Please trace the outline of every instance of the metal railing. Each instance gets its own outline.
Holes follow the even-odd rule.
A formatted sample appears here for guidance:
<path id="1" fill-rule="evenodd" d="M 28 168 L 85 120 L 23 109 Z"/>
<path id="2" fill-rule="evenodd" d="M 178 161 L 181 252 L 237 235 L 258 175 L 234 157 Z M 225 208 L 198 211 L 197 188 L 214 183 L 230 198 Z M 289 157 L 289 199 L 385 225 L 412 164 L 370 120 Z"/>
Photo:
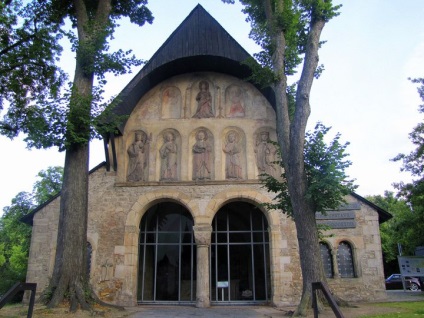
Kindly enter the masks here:
<path id="1" fill-rule="evenodd" d="M 314 318 L 318 318 L 318 307 L 317 294 L 317 290 L 321 290 L 323 294 L 328 302 L 334 313 L 337 318 L 344 318 L 344 317 L 337 304 L 328 287 L 325 283 L 321 282 L 316 282 L 312 283 L 312 304 L 314 312 Z"/>
<path id="2" fill-rule="evenodd" d="M 23 291 L 30 290 L 31 292 L 28 311 L 27 316 L 27 318 L 31 318 L 32 317 L 35 300 L 36 288 L 37 284 L 35 283 L 26 283 L 18 282 L 12 286 L 0 300 L 0 309 L 18 293 L 18 292 Z"/>

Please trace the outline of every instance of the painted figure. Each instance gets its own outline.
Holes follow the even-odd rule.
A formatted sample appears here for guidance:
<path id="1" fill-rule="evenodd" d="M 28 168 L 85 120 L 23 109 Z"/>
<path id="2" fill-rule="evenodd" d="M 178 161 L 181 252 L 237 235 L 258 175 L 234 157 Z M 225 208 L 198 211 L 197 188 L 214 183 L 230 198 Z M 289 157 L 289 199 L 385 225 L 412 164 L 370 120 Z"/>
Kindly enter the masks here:
<path id="1" fill-rule="evenodd" d="M 173 133 L 167 132 L 164 136 L 164 143 L 160 149 L 161 165 L 161 173 L 160 180 L 174 181 L 178 179 L 177 175 L 178 157 L 178 150 L 177 146 L 175 142 L 175 137 Z"/>
<path id="2" fill-rule="evenodd" d="M 203 130 L 199 130 L 196 135 L 196 143 L 194 144 L 192 149 L 193 153 L 193 175 L 192 180 L 200 180 L 211 179 L 212 172 L 211 165 L 211 161 L 212 147 L 207 139 L 208 139 L 207 133 Z"/>
<path id="3" fill-rule="evenodd" d="M 131 182 L 146 181 L 145 172 L 148 162 L 148 157 L 150 140 L 145 133 L 141 131 L 137 131 L 135 134 L 135 139 L 133 143 L 129 147 L 127 151 L 129 158 L 128 172 L 127 177 L 127 181 Z"/>
<path id="4" fill-rule="evenodd" d="M 196 112 L 193 116 L 193 118 L 208 118 L 215 117 L 215 116 L 212 109 L 212 96 L 210 92 L 209 91 L 209 83 L 206 81 L 200 81 L 199 86 L 200 91 L 199 92 L 196 97 L 196 102 L 197 100 L 198 104 Z"/>
<path id="5" fill-rule="evenodd" d="M 276 178 L 280 177 L 280 172 L 279 166 L 275 163 L 277 160 L 277 149 L 270 141 L 269 137 L 269 133 L 265 131 L 260 133 L 255 149 L 256 161 L 258 169 L 260 175 L 263 174 L 267 174 Z"/>
<path id="6" fill-rule="evenodd" d="M 233 87 L 230 91 L 230 98 L 231 104 L 230 109 L 228 115 L 228 117 L 234 118 L 239 117 L 243 117 L 245 116 L 245 112 L 244 108 L 242 104 L 242 98 L 243 96 L 242 91 L 240 87 Z"/>
<path id="7" fill-rule="evenodd" d="M 234 131 L 230 131 L 227 136 L 227 142 L 223 150 L 226 155 L 226 169 L 225 167 L 226 175 L 226 179 L 242 179 L 242 168 L 240 158 L 241 149 L 238 143 L 238 134 Z"/>

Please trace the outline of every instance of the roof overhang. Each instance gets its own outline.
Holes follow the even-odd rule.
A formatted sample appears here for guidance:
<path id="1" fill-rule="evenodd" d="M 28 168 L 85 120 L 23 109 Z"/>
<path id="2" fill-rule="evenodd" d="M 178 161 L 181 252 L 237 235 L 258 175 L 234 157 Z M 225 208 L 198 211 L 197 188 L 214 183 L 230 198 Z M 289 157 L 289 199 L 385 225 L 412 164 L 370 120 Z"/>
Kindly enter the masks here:
<path id="1" fill-rule="evenodd" d="M 133 81 L 132 86 L 130 82 L 127 89 L 124 89 L 119 97 L 120 102 L 113 112 L 118 115 L 126 115 L 130 114 L 136 105 L 147 92 L 158 84 L 171 77 L 189 73 L 204 72 L 215 72 L 230 75 L 239 78 L 248 80 L 251 75 L 251 71 L 249 67 L 243 63 L 221 56 L 199 55 L 197 56 L 192 56 L 176 59 L 155 68 L 137 80 Z M 270 87 L 263 88 L 251 82 L 266 98 L 273 108 L 275 108 L 275 95 L 273 91 Z M 126 123 L 126 119 L 118 128 L 122 135 Z"/>

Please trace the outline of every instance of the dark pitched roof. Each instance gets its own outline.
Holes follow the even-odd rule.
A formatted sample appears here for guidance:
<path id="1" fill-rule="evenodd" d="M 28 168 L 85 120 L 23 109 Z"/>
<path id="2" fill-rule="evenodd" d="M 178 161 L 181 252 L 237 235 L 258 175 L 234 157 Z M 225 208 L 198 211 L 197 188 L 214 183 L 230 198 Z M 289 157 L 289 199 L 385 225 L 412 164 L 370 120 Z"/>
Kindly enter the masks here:
<path id="1" fill-rule="evenodd" d="M 43 208 L 49 204 L 61 195 L 61 191 L 48 200 L 35 208 L 32 210 L 26 215 L 21 218 L 20 221 L 29 225 L 33 226 L 33 219 L 35 214 Z M 90 170 L 89 174 L 95 173 L 94 172 L 103 167 L 106 166 L 106 162 L 102 162 L 95 167 Z"/>
<path id="2" fill-rule="evenodd" d="M 119 104 L 115 107 L 114 112 L 119 115 L 130 115 L 135 106 L 142 96 L 150 89 L 162 81 L 173 76 L 190 72 L 203 72 L 210 71 L 224 73 L 245 79 L 251 74 L 250 68 L 241 63 L 251 57 L 199 3 L 163 44 L 142 69 L 119 94 Z M 275 105 L 275 98 L 271 88 L 263 89 L 258 87 L 271 104 Z M 121 133 L 125 125 L 125 121 L 119 128 Z"/>
<path id="3" fill-rule="evenodd" d="M 370 201 L 355 193 L 351 193 L 351 195 L 360 201 L 367 205 L 376 210 L 379 216 L 379 222 L 380 224 L 385 222 L 392 218 L 393 216 L 388 212 L 371 202 Z"/>

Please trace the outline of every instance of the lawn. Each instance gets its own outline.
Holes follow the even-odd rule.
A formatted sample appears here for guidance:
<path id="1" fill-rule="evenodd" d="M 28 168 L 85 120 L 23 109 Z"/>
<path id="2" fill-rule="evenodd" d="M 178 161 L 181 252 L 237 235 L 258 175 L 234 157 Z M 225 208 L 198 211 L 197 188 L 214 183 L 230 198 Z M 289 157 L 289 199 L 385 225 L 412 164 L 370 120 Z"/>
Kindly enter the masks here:
<path id="1" fill-rule="evenodd" d="M 364 315 L 359 318 L 415 318 L 424 317 L 424 302 L 395 302 L 393 303 L 387 303 L 375 304 L 375 308 L 381 307 L 397 309 L 396 312 L 382 314 L 378 314 Z"/>

